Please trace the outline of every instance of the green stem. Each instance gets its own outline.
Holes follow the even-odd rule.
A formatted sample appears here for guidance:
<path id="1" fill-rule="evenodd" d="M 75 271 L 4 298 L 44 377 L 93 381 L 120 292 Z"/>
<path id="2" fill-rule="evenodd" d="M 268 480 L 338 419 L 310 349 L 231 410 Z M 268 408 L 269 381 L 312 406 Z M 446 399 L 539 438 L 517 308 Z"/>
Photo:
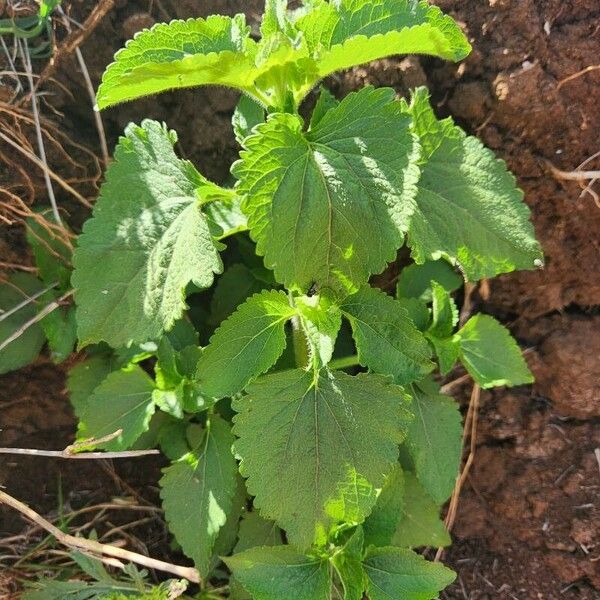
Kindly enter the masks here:
<path id="1" fill-rule="evenodd" d="M 340 370 L 352 367 L 359 366 L 359 361 L 357 355 L 349 356 L 331 360 L 328 366 L 331 370 Z"/>
<path id="2" fill-rule="evenodd" d="M 297 368 L 306 370 L 309 365 L 310 360 L 307 340 L 298 316 L 292 318 L 292 337 L 295 360 Z"/>

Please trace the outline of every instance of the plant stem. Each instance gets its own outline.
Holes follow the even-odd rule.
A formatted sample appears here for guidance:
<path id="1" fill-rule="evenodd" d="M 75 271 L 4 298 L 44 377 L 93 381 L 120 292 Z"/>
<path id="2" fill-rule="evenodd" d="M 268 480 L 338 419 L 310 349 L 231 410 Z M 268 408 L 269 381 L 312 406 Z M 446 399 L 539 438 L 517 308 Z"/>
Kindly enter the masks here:
<path id="1" fill-rule="evenodd" d="M 328 366 L 332 370 L 340 370 L 360 365 L 357 355 L 353 355 L 349 356 L 331 360 Z"/>
<path id="2" fill-rule="evenodd" d="M 297 368 L 302 369 L 307 369 L 310 361 L 307 340 L 298 316 L 292 318 L 292 334 L 294 354 Z"/>

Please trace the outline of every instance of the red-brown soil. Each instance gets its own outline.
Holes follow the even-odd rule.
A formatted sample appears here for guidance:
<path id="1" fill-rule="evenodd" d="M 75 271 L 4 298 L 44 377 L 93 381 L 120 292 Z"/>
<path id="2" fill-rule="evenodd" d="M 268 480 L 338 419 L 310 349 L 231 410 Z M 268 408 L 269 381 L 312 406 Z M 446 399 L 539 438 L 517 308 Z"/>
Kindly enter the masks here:
<path id="1" fill-rule="evenodd" d="M 464 488 L 453 532 L 455 543 L 444 559 L 459 572 L 459 579 L 443 596 L 448 599 L 588 600 L 600 598 L 600 312 L 600 211 L 591 194 L 582 195 L 579 184 L 555 179 L 547 162 L 568 172 L 600 150 L 600 69 L 566 79 L 600 61 L 600 5 L 597 0 L 437 0 L 437 4 L 457 17 L 473 41 L 474 52 L 463 65 L 448 65 L 434 59 L 389 59 L 334 79 L 330 84 L 341 92 L 369 83 L 394 86 L 401 93 L 420 83 L 429 85 L 441 116 L 452 114 L 465 129 L 477 135 L 507 161 L 525 192 L 546 257 L 544 270 L 508 275 L 477 289 L 474 308 L 496 315 L 511 328 L 527 352 L 537 382 L 531 387 L 482 393 L 475 462 Z M 16 458 L 0 460 L 0 484 L 44 514 L 56 510 L 59 479 L 67 505 L 76 507 L 132 492 L 153 503 L 160 460 L 124 463 L 107 470 L 99 464 Z M 112 109 L 103 116 L 111 146 L 126 123 L 146 116 L 161 119 L 180 132 L 180 150 L 210 177 L 223 182 L 237 150 L 228 122 L 237 96 L 222 89 L 178 92 Z M 60 449 L 72 439 L 74 422 L 64 391 L 64 372 L 42 359 L 34 367 L 0 378 L 0 445 Z M 119 0 L 82 49 L 95 84 L 115 50 L 135 31 L 165 18 L 245 11 L 253 18 L 262 2 L 213 0 L 208 2 L 163 0 L 148 14 L 148 2 Z M 99 152 L 88 96 L 75 63 L 67 59 L 56 74 L 70 94 L 53 87 L 49 102 L 64 115 L 46 114 L 76 142 Z M 59 173 L 92 180 L 78 185 L 83 194 L 94 197 L 95 162 L 81 153 L 82 172 L 76 173 L 56 148 L 50 155 L 51 166 Z M 0 228 L 0 254 L 6 262 L 26 262 L 18 228 Z M 159 520 L 138 535 L 155 555 L 169 550 Z M 12 513 L 0 510 L 0 537 L 21 530 L 21 520 Z M 75 227 L 86 214 L 72 199 L 59 192 L 59 201 L 70 210 Z M 74 16 L 83 20 L 93 4 L 84 0 L 69 3 Z M 43 202 L 43 182 L 34 171 L 35 196 Z M 7 183 L 9 172 L 0 170 L 0 184 Z M 466 403 L 470 389 L 456 393 Z M 600 169 L 599 158 L 585 168 Z M 13 168 L 10 173 L 16 183 L 20 174 Z"/>

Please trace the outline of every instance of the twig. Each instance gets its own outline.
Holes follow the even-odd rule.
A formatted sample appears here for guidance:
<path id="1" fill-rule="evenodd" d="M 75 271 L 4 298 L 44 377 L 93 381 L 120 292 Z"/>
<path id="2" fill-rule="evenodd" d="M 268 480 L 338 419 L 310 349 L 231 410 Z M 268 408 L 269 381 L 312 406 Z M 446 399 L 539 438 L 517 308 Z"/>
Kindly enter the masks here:
<path id="1" fill-rule="evenodd" d="M 0 448 L 0 454 L 21 455 L 67 459 L 110 459 L 135 458 L 150 455 L 156 455 L 161 453 L 157 450 L 153 449 L 136 451 L 108 452 L 92 452 L 72 453 L 65 450 L 59 451 L 55 451 L 21 448 Z"/>
<path id="2" fill-rule="evenodd" d="M 558 83 L 557 90 L 561 89 L 563 85 L 587 73 L 600 69 L 600 65 L 591 65 L 565 78 Z"/>
<path id="3" fill-rule="evenodd" d="M 39 526 L 54 536 L 59 543 L 72 549 L 88 553 L 100 559 L 107 557 L 135 563 L 147 568 L 170 573 L 194 583 L 201 583 L 199 572 L 194 568 L 176 565 L 152 558 L 114 546 L 83 538 L 78 538 L 63 532 L 26 505 L 0 489 L 0 501 L 14 509 Z"/>
<path id="4" fill-rule="evenodd" d="M 600 179 L 600 170 L 584 171 L 564 171 L 557 168 L 549 161 L 545 160 L 552 173 L 556 178 L 564 180 L 579 181 L 583 180 Z"/>
<path id="5" fill-rule="evenodd" d="M 35 316 L 26 322 L 1 343 L 0 344 L 0 351 L 1 351 L 21 336 L 32 326 L 40 321 L 59 307 L 64 300 L 71 296 L 74 292 L 74 290 L 70 290 L 61 296 L 59 299 L 52 302 L 45 307 Z"/>
<path id="6" fill-rule="evenodd" d="M 24 300 L 12 308 L 0 314 L 0 322 L 1 322 L 28 305 L 33 302 L 41 296 L 48 292 L 58 284 L 56 282 L 30 296 L 26 296 Z"/>

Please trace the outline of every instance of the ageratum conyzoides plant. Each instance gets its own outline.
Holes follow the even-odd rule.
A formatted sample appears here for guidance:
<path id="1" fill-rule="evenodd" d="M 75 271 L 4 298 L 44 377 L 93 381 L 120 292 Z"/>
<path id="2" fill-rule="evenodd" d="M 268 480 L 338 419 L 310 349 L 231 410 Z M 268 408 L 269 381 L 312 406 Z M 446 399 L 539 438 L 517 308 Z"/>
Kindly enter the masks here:
<path id="1" fill-rule="evenodd" d="M 440 392 L 439 381 L 460 363 L 481 387 L 530 383 L 531 375 L 511 334 L 490 315 L 473 315 L 459 326 L 455 299 L 464 283 L 541 265 L 542 257 L 522 194 L 502 161 L 448 119 L 437 120 L 426 89 L 415 89 L 409 98 L 398 98 L 393 89 L 366 87 L 339 99 L 326 88 L 328 75 L 383 57 L 413 53 L 460 61 L 471 49 L 458 24 L 435 7 L 418 0 L 308 0 L 292 10 L 285 0 L 267 0 L 260 31 L 251 29 L 242 14 L 175 21 L 141 32 L 120 51 L 106 70 L 96 96 L 99 109 L 168 90 L 204 85 L 228 86 L 242 93 L 232 124 L 241 149 L 230 188 L 212 183 L 176 152 L 177 136 L 165 124 L 147 119 L 128 126 L 118 144 L 91 219 L 85 224 L 73 257 L 77 336 L 88 357 L 70 372 L 69 385 L 82 439 L 105 439 L 95 447 L 115 451 L 159 446 L 171 461 L 160 481 L 163 508 L 175 541 L 198 569 L 208 596 L 216 586 L 229 598 L 320 600 L 424 600 L 434 598 L 454 580 L 454 573 L 440 563 L 427 561 L 413 548 L 446 546 L 451 542 L 439 513 L 454 488 L 461 457 L 461 416 L 456 402 Z M 371 276 L 383 272 L 405 245 L 412 260 L 399 274 L 394 296 L 370 284 Z"/>

